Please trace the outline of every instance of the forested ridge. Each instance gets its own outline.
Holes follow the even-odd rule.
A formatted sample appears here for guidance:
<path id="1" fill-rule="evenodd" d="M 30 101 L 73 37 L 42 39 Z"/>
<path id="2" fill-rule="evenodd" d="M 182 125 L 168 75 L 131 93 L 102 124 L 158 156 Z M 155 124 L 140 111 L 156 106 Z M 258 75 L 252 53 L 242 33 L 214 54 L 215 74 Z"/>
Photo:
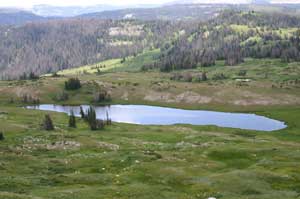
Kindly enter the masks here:
<path id="1" fill-rule="evenodd" d="M 185 27 L 184 23 L 177 22 L 159 21 L 152 22 L 126 21 L 101 20 L 93 19 L 69 19 L 67 20 L 55 20 L 47 22 L 36 23 L 32 23 L 19 27 L 2 27 L 0 30 L 0 68 L 3 79 L 16 78 L 24 73 L 31 73 L 40 74 L 49 73 L 64 69 L 98 62 L 107 59 L 123 57 L 137 54 L 148 48 L 159 48 L 162 43 L 169 38 L 173 37 L 174 33 L 180 26 Z"/>
<path id="2" fill-rule="evenodd" d="M 279 14 L 268 14 L 253 12 L 240 12 L 226 11 L 218 17 L 205 23 L 199 23 L 189 34 L 185 34 L 172 43 L 168 43 L 161 49 L 162 53 L 159 62 L 153 65 L 148 66 L 144 66 L 144 69 L 155 68 L 159 67 L 163 71 L 168 71 L 176 69 L 184 69 L 196 67 L 200 65 L 204 67 L 214 65 L 216 60 L 225 60 L 226 65 L 235 65 L 241 63 L 244 57 L 263 58 L 281 58 L 283 62 L 300 61 L 300 20 L 298 17 Z"/>
<path id="3" fill-rule="evenodd" d="M 143 70 L 158 68 L 163 71 L 168 71 L 176 69 L 186 69 L 201 66 L 205 67 L 214 65 L 216 60 L 225 60 L 226 65 L 235 65 L 241 63 L 245 57 L 262 58 L 279 58 L 285 62 L 300 61 L 300 29 L 300 17 L 276 13 L 277 14 L 248 11 L 240 11 L 226 10 L 217 17 L 206 22 L 197 20 L 179 21 L 162 21 L 158 20 L 150 21 L 128 20 L 75 19 L 53 20 L 45 22 L 31 23 L 19 27 L 7 26 L 0 27 L 0 70 L 2 79 L 18 78 L 24 74 L 34 74 L 38 75 L 94 63 L 113 58 L 123 58 L 136 55 L 150 49 L 161 49 L 160 60 L 152 64 L 143 65 Z"/>

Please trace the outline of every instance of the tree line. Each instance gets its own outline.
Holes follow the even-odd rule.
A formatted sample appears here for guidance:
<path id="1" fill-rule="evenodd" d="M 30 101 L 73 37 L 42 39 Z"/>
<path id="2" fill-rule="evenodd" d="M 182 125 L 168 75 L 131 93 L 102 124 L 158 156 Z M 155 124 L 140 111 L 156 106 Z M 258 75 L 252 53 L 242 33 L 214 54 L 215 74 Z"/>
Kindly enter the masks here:
<path id="1" fill-rule="evenodd" d="M 19 78 L 28 79 L 30 73 L 37 75 L 48 73 L 53 73 L 59 70 L 95 63 L 108 59 L 124 57 L 135 55 L 148 48 L 158 48 L 166 38 L 173 37 L 174 32 L 181 26 L 185 25 L 184 23 L 163 21 L 154 21 L 144 22 L 132 20 L 119 20 L 81 19 L 66 19 L 64 20 L 55 20 L 44 22 L 30 23 L 23 26 L 0 26 L 0 78 L 5 79 Z"/>
<path id="2" fill-rule="evenodd" d="M 218 17 L 207 22 L 201 22 L 187 33 L 183 35 L 176 40 L 169 43 L 165 43 L 161 48 L 161 53 L 159 61 L 153 64 L 143 66 L 143 70 L 158 68 L 162 71 L 170 71 L 180 69 L 186 69 L 195 68 L 199 66 L 206 67 L 215 65 L 216 60 L 225 60 L 225 64 L 230 66 L 239 64 L 243 61 L 245 57 L 260 58 L 276 58 L 280 59 L 284 62 L 300 61 L 300 18 L 281 14 L 268 14 L 253 12 L 247 12 L 225 11 Z"/>

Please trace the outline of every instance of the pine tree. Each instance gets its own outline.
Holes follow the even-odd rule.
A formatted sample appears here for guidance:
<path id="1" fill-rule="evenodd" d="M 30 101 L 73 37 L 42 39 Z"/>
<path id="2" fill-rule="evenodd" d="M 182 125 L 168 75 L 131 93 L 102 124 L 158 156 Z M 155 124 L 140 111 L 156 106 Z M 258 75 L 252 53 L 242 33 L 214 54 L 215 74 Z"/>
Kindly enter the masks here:
<path id="1" fill-rule="evenodd" d="M 91 106 L 90 106 L 88 110 L 86 118 L 89 125 L 92 131 L 93 130 L 97 130 L 97 122 L 95 109 Z"/>
<path id="2" fill-rule="evenodd" d="M 50 116 L 51 115 L 46 114 L 48 115 L 45 115 L 44 121 L 42 126 L 44 130 L 49 131 L 55 130 L 54 129 L 54 128 L 52 120 Z"/>
<path id="3" fill-rule="evenodd" d="M 4 140 L 5 139 L 4 136 L 3 132 L 0 132 L 0 141 Z"/>
<path id="4" fill-rule="evenodd" d="M 69 127 L 74 128 L 78 127 L 76 125 L 76 120 L 73 110 L 72 110 L 70 114 L 69 121 Z"/>
<path id="5" fill-rule="evenodd" d="M 203 81 L 207 81 L 208 77 L 207 79 L 207 73 L 206 72 L 202 72 L 202 75 L 201 80 Z"/>
<path id="6" fill-rule="evenodd" d="M 80 114 L 82 119 L 84 119 L 86 116 L 84 111 L 82 107 L 80 105 Z"/>

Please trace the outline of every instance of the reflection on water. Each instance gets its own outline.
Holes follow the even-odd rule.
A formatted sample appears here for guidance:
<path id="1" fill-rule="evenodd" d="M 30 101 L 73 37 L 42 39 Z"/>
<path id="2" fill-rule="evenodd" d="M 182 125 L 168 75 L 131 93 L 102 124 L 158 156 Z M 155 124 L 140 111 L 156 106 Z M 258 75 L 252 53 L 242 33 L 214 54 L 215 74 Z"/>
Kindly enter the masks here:
<path id="1" fill-rule="evenodd" d="M 222 127 L 228 127 L 252 130 L 271 131 L 282 129 L 287 126 L 283 122 L 252 114 L 230 113 L 210 111 L 192 110 L 184 110 L 180 109 L 151 106 L 133 105 L 112 105 L 110 106 L 96 106 L 95 108 L 98 119 L 106 119 L 106 113 L 108 113 L 112 121 L 126 123 L 146 125 L 166 125 L 181 124 L 204 125 L 214 125 Z M 43 105 L 39 105 L 37 106 L 28 106 L 27 109 L 34 109 L 67 113 L 69 114 L 73 109 L 75 116 L 80 116 L 80 106 Z M 82 105 L 83 110 L 86 111 L 90 107 L 87 105 Z"/>

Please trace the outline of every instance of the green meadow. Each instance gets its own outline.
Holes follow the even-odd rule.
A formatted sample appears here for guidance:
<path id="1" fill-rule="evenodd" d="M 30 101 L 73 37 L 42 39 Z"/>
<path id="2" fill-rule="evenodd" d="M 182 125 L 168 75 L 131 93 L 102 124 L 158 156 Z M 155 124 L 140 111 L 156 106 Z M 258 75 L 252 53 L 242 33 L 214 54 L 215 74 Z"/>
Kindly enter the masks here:
<path id="1" fill-rule="evenodd" d="M 58 76 L 47 75 L 38 80 L 12 81 L 0 81 L 0 130 L 4 135 L 4 140 L 0 141 L 0 199 L 84 199 L 88 198 L 127 199 L 137 198 L 154 199 L 165 198 L 188 199 L 205 199 L 212 197 L 219 199 L 271 199 L 278 198 L 293 199 L 300 198 L 300 91 L 299 87 L 300 67 L 299 63 L 283 64 L 280 60 L 264 59 L 246 59 L 244 63 L 234 67 L 224 66 L 224 61 L 218 61 L 215 67 L 193 69 L 177 72 L 195 74 L 207 71 L 208 80 L 204 82 L 171 81 L 172 73 L 162 73 L 158 71 L 140 72 L 141 63 L 148 63 L 155 59 L 157 52 L 152 51 L 126 59 L 122 64 L 121 59 L 105 61 L 94 65 L 58 72 Z M 234 112 L 250 112 L 286 122 L 288 128 L 272 132 L 264 132 L 207 126 L 178 125 L 166 126 L 147 126 L 119 123 L 114 123 L 103 130 L 91 131 L 84 120 L 77 118 L 77 128 L 68 128 L 68 115 L 60 113 L 27 110 L 23 107 L 32 103 L 22 100 L 25 94 L 38 99 L 41 104 L 104 104 L 93 102 L 94 91 L 105 90 L 110 93 L 112 99 L 105 104 L 144 104 L 191 109 L 201 109 Z M 64 91 L 64 82 L 71 77 L 79 77 L 83 87 L 75 91 Z M 45 131 L 40 129 L 45 113 L 49 113 L 55 126 L 55 131 Z M 62 100 L 57 99 L 57 95 L 63 92 L 68 93 L 68 99 Z M 226 78 L 213 79 L 214 75 L 222 73 Z M 96 65 L 107 65 L 98 71 Z M 238 79 L 249 79 L 242 83 Z"/>

